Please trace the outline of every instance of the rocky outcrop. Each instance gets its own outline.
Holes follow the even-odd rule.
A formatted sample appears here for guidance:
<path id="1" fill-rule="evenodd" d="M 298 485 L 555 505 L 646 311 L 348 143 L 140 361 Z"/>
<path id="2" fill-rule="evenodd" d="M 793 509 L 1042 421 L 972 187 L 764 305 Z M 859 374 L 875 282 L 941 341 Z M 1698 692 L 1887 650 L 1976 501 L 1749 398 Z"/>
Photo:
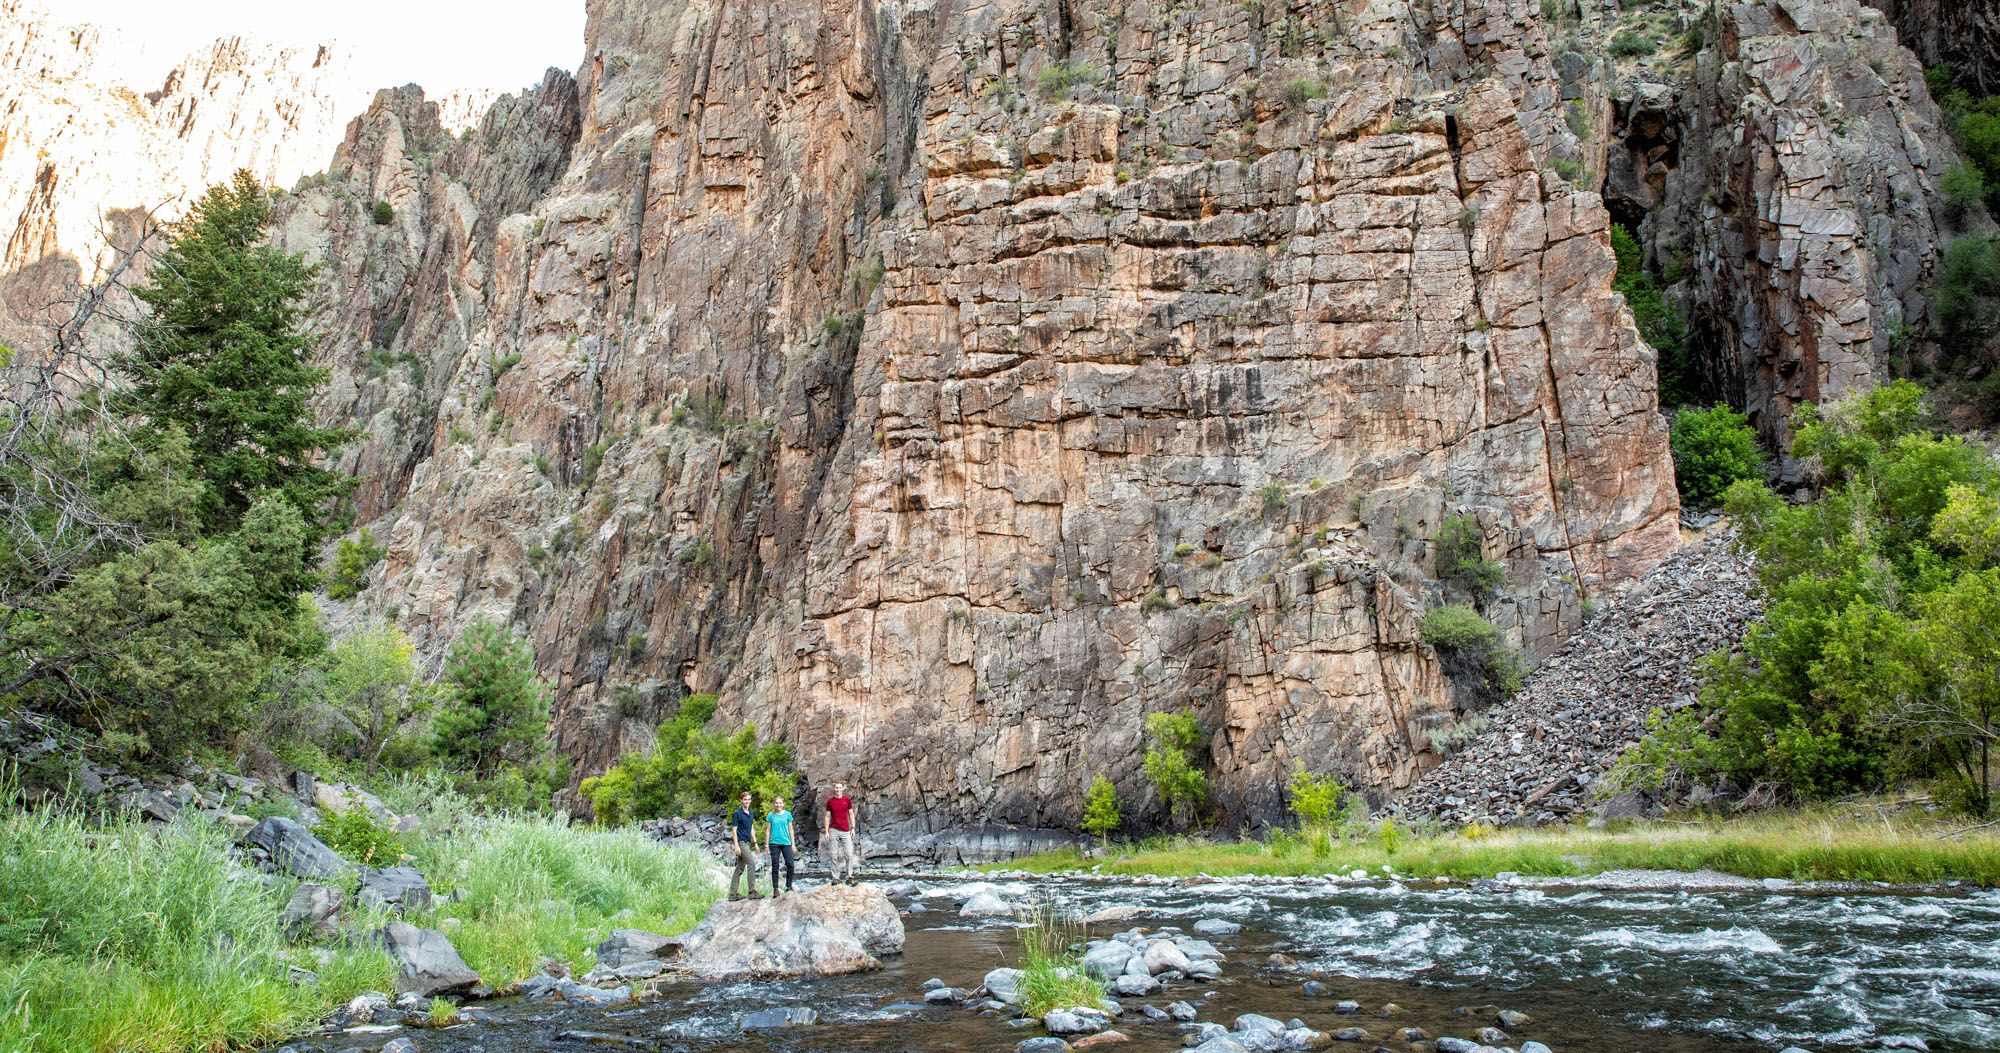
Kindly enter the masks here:
<path id="1" fill-rule="evenodd" d="M 827 976 L 880 968 L 882 957 L 902 953 L 905 933 L 897 911 L 887 895 L 873 886 L 829 885 L 765 899 L 715 902 L 700 925 L 679 938 L 681 954 L 666 964 L 680 972 L 706 980 Z"/>
<path id="2" fill-rule="evenodd" d="M 373 935 L 373 940 L 395 962 L 398 971 L 396 993 L 429 996 L 465 993 L 479 983 L 479 975 L 467 966 L 444 933 L 436 930 L 422 929 L 402 921 L 390 921 Z"/>
<path id="3" fill-rule="evenodd" d="M 1699 348 L 1711 388 L 1748 409 L 1767 436 L 1788 442 L 1788 420 L 1796 405 L 1839 397 L 1887 377 L 1914 352 L 1913 339 L 1925 325 L 1941 233 L 1936 182 L 1955 157 L 1915 58 L 1899 44 L 1880 12 L 1850 0 L 1780 0 L 1767 4 L 1722 4 L 1704 24 L 1704 43 L 1681 90 L 1677 163 L 1661 181 L 1659 207 L 1647 221 L 1647 239 L 1670 270 L 1688 274 L 1688 294 L 1702 338 Z M 1628 133 L 1651 150 L 1660 102 L 1657 91 L 1635 95 Z"/>
<path id="4" fill-rule="evenodd" d="M 1417 616 L 1443 598 L 1426 540 L 1448 513 L 1474 516 L 1509 580 L 1489 611 L 1514 642 L 1545 655 L 1576 625 L 1583 597 L 1614 588 L 1674 549 L 1674 500 L 1647 350 L 1613 293 L 1599 198 L 1543 168 L 1575 153 L 1535 5 L 1307 4 L 678 4 L 598 0 L 583 69 L 498 106 L 468 142 L 435 140 L 426 101 L 410 92 L 384 96 L 353 126 L 327 181 L 290 196 L 279 241 L 321 261 L 338 317 L 325 351 L 338 376 L 323 408 L 369 429 L 345 466 L 365 476 L 361 509 L 391 550 L 353 613 L 394 614 L 433 655 L 482 612 L 525 624 L 559 690 L 557 737 L 585 774 L 650 741 L 650 728 L 686 691 L 720 691 L 724 715 L 793 742 L 809 782 L 846 778 L 871 801 L 871 832 L 892 843 L 944 834 L 976 819 L 1028 830 L 1074 823 L 1084 773 L 1103 771 L 1144 808 L 1137 744 L 1146 712 L 1192 706 L 1208 731 L 1217 804 L 1237 821 L 1275 809 L 1280 774 L 1301 762 L 1389 795 L 1434 761 L 1417 729 L 1454 712 L 1448 681 L 1414 632 Z M 377 226 L 363 205 L 390 201 L 394 219 Z"/>
<path id="5" fill-rule="evenodd" d="M 1897 30 L 1903 44 L 1910 48 L 1926 66 L 1950 62 L 1960 74 L 1986 94 L 2000 94 L 2000 9 L 1988 3 L 1941 0 L 1868 0 L 1870 5 L 1884 12 Z"/>
<path id="6" fill-rule="evenodd" d="M 347 878 L 355 872 L 355 866 L 342 858 L 297 821 L 281 816 L 270 816 L 256 823 L 242 838 L 253 859 L 298 878 L 321 881 Z"/>
<path id="7" fill-rule="evenodd" d="M 1485 714 L 1486 730 L 1453 748 L 1451 757 L 1427 774 L 1399 805 L 1405 814 L 1453 823 L 1548 823 L 1589 810 L 1596 802 L 1599 779 L 1619 754 L 1643 736 L 1648 715 L 1656 709 L 1671 712 L 1694 704 L 1698 673 L 1707 654 L 1732 647 L 1763 609 L 1747 559 L 1734 549 L 1734 530 L 1720 528 L 1680 551 L 1617 602 L 1606 607 L 1555 657 L 1541 667 L 1518 695 Z"/>
<path id="8" fill-rule="evenodd" d="M 133 84 L 122 80 L 117 59 L 131 50 L 131 42 L 90 26 L 68 24 L 21 0 L 0 0 L 0 343 L 32 348 L 40 342 L 49 306 L 78 280 L 94 280 L 112 245 L 129 245 L 149 212 L 161 220 L 178 216 L 192 196 L 243 168 L 267 183 L 286 184 L 326 165 L 344 122 L 368 97 L 349 77 L 344 58 L 333 50 L 280 48 L 227 37 L 188 57 L 159 84 Z"/>

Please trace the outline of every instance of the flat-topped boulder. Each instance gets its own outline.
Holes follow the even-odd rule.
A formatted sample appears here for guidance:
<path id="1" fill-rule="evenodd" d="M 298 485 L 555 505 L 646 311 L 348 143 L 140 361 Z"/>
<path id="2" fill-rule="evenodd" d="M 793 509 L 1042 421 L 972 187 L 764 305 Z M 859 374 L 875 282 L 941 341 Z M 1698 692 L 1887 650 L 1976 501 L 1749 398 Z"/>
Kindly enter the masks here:
<path id="1" fill-rule="evenodd" d="M 699 926 L 679 938 L 683 953 L 668 964 L 677 970 L 700 979 L 741 979 L 759 977 L 816 977 L 879 969 L 881 956 L 901 954 L 906 936 L 897 910 L 887 895 L 872 886 L 828 885 L 768 899 L 716 902 Z"/>

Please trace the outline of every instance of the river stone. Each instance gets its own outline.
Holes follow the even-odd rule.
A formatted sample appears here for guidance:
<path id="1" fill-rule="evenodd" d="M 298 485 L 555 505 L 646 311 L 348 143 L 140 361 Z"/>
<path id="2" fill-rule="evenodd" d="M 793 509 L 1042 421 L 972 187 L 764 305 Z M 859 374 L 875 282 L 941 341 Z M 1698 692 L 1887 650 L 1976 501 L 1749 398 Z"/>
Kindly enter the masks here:
<path id="1" fill-rule="evenodd" d="M 1101 981 L 1108 981 L 1125 971 L 1129 962 L 1134 956 L 1132 949 L 1124 944 L 1116 941 L 1101 941 L 1090 945 L 1081 961 L 1082 968 L 1089 975 Z"/>
<path id="2" fill-rule="evenodd" d="M 1161 987 L 1161 983 L 1149 975 L 1134 975 L 1128 972 L 1121 974 L 1112 982 L 1111 989 L 1115 994 L 1125 997 L 1143 997 L 1157 992 Z"/>
<path id="3" fill-rule="evenodd" d="M 580 983 L 566 976 L 557 976 L 541 973 L 523 980 L 519 986 L 520 993 L 534 1001 L 559 1001 L 590 1005 L 611 1005 L 631 1000 L 631 988 L 623 986 L 606 990 Z"/>
<path id="4" fill-rule="evenodd" d="M 421 1047 L 413 1040 L 405 1037 L 393 1039 L 387 1043 L 381 1048 L 380 1053 L 421 1053 Z"/>
<path id="5" fill-rule="evenodd" d="M 1052 1010 L 1042 1017 L 1043 1027 L 1053 1035 L 1083 1034 L 1101 1030 L 1108 1026 L 1108 1018 L 1106 1014 L 1095 1010 L 1079 1007 Z"/>
<path id="6" fill-rule="evenodd" d="M 1475 1053 L 1479 1048 L 1479 1044 L 1466 1039 L 1453 1036 L 1441 1036 L 1434 1041 L 1434 1049 L 1439 1053 Z"/>
<path id="7" fill-rule="evenodd" d="M 354 865 L 342 858 L 298 822 L 281 816 L 271 816 L 260 821 L 244 835 L 244 842 L 263 850 L 273 865 L 296 877 L 309 880 L 344 879 L 355 869 Z"/>
<path id="8" fill-rule="evenodd" d="M 1511 1036 L 1503 1030 L 1491 1026 L 1480 1028 L 1477 1034 L 1479 1041 L 1488 1045 L 1499 1045 L 1511 1041 Z"/>
<path id="9" fill-rule="evenodd" d="M 1358 1002 L 1353 1000 L 1342 1000 L 1334 1005 L 1334 1012 L 1344 1015 L 1354 1015 L 1360 1013 L 1362 1008 Z"/>
<path id="10" fill-rule="evenodd" d="M 598 964 L 607 968 L 617 969 L 643 961 L 656 960 L 674 952 L 679 946 L 673 938 L 642 930 L 626 928 L 612 930 L 606 939 L 598 944 L 595 951 Z"/>
<path id="11" fill-rule="evenodd" d="M 1233 1030 L 1237 1032 L 1258 1031 L 1281 1032 L 1286 1029 L 1284 1023 L 1268 1016 L 1252 1013 L 1239 1015 L 1234 1022 Z"/>
<path id="12" fill-rule="evenodd" d="M 965 998 L 966 993 L 963 989 L 946 986 L 928 989 L 924 995 L 924 1002 L 928 1004 L 954 1004 Z"/>
<path id="13" fill-rule="evenodd" d="M 1237 934 L 1242 929 L 1239 924 L 1225 920 L 1208 918 L 1199 920 L 1192 926 L 1192 930 L 1195 935 L 1206 937 L 1225 937 Z"/>
<path id="14" fill-rule="evenodd" d="M 1009 1005 L 1016 1004 L 1021 1000 L 1022 994 L 1021 988 L 1025 975 L 1022 970 L 1002 967 L 991 970 L 985 976 L 982 982 L 989 995 L 998 1000 Z"/>
<path id="15" fill-rule="evenodd" d="M 344 902 L 345 894 L 340 888 L 315 882 L 305 882 L 294 893 L 281 915 L 281 927 L 288 938 L 297 939 L 307 935 L 324 935 L 334 931 L 339 911 Z"/>
<path id="16" fill-rule="evenodd" d="M 1175 939 L 1174 944 L 1182 953 L 1191 959 L 1205 959 L 1220 960 L 1227 957 L 1211 943 L 1205 940 L 1195 939 Z"/>
<path id="17" fill-rule="evenodd" d="M 813 1025 L 818 1021 L 818 1012 L 808 1007 L 775 1007 L 745 1014 L 740 1020 L 741 1030 L 761 1030 Z"/>
<path id="18" fill-rule="evenodd" d="M 1170 940 L 1159 940 L 1147 945 L 1144 951 L 1144 958 L 1148 971 L 1155 976 L 1169 971 L 1188 972 L 1191 963 L 1187 956 Z"/>
<path id="19" fill-rule="evenodd" d="M 1293 1026 L 1286 1029 L 1282 1035 L 1284 1047 L 1289 1050 L 1316 1050 L 1328 1047 L 1337 1035 L 1331 1035 L 1302 1026 Z"/>
<path id="20" fill-rule="evenodd" d="M 1518 1053 L 1553 1053 L 1550 1048 L 1542 1043 L 1532 1040 L 1524 1042 L 1520 1045 Z M 1791 1047 L 1780 1053 L 1807 1053 L 1797 1047 Z"/>
<path id="21" fill-rule="evenodd" d="M 1100 909 L 1082 920 L 1087 924 L 1106 924 L 1126 921 L 1146 913 L 1145 909 L 1135 904 L 1114 904 Z"/>
<path id="22" fill-rule="evenodd" d="M 1363 1042 L 1370 1041 L 1372 1037 L 1369 1032 L 1362 1028 L 1356 1027 L 1347 1027 L 1335 1031 L 1330 1037 L 1335 1040 L 1353 1042 Z"/>
<path id="23" fill-rule="evenodd" d="M 1222 975 L 1222 970 L 1217 962 L 1205 959 L 1192 961 L 1184 971 L 1185 975 L 1198 979 L 1207 980 L 1219 980 Z M 1160 978 L 1164 981 L 1172 973 L 1161 973 Z"/>
<path id="24" fill-rule="evenodd" d="M 1500 1010 L 1495 1016 L 1502 1028 L 1517 1029 L 1524 1027 L 1531 1022 L 1532 1018 L 1527 1014 L 1512 1010 Z"/>
<path id="25" fill-rule="evenodd" d="M 682 952 L 673 965 L 700 980 L 733 980 L 775 977 L 820 977 L 880 968 L 880 956 L 902 953 L 905 929 L 892 901 L 872 885 L 826 885 L 772 899 L 716 902 L 696 928 L 681 938 Z"/>
<path id="26" fill-rule="evenodd" d="M 365 908 L 388 910 L 403 914 L 428 910 L 432 903 L 432 889 L 419 871 L 406 865 L 381 869 L 362 867 L 357 902 Z"/>
<path id="27" fill-rule="evenodd" d="M 969 896 L 961 906 L 959 915 L 968 917 L 991 916 L 1011 916 L 1015 912 L 1012 904 L 996 890 L 982 889 Z"/>
<path id="28" fill-rule="evenodd" d="M 1040 1036 L 1020 1041 L 1015 1048 L 1015 1053 L 1069 1053 L 1072 1049 L 1070 1044 L 1059 1038 L 1048 1036 Z"/>
<path id="29" fill-rule="evenodd" d="M 1141 1013 L 1149 1020 L 1155 1022 L 1164 1022 L 1170 1020 L 1171 1016 L 1168 1012 L 1156 1006 L 1149 1004 L 1141 1005 Z"/>
<path id="30" fill-rule="evenodd" d="M 1073 1045 L 1074 1049 L 1082 1050 L 1098 1046 L 1130 1042 L 1130 1038 L 1121 1032 L 1113 1030 L 1107 1030 L 1078 1039 Z"/>
<path id="31" fill-rule="evenodd" d="M 1198 1014 L 1195 1008 L 1189 1003 L 1185 1001 L 1176 1001 L 1169 1004 L 1167 1010 L 1174 1020 L 1184 1022 L 1190 1022 L 1196 1020 Z"/>
<path id="32" fill-rule="evenodd" d="M 375 942 L 389 954 L 398 966 L 397 993 L 413 992 L 423 995 L 463 993 L 479 982 L 479 976 L 465 964 L 443 932 L 420 928 L 399 920 L 393 920 L 375 933 Z"/>
<path id="33" fill-rule="evenodd" d="M 1223 1034 L 1206 1040 L 1193 1048 L 1194 1053 L 1251 1053 L 1246 1047 L 1229 1035 Z"/>

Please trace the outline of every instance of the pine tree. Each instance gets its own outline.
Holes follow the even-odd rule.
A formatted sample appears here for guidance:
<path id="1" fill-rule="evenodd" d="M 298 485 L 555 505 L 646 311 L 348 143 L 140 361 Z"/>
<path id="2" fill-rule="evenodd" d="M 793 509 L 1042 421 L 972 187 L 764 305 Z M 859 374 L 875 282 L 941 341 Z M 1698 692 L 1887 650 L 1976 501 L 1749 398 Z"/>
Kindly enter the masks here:
<path id="1" fill-rule="evenodd" d="M 153 264 L 149 285 L 136 292 L 151 314 L 138 331 L 135 348 L 118 359 L 129 383 L 119 397 L 119 409 L 160 433 L 177 428 L 191 443 L 194 472 L 209 485 L 200 507 L 204 533 L 231 532 L 261 495 L 276 490 L 301 513 L 314 547 L 340 525 L 340 503 L 353 481 L 319 464 L 320 459 L 352 439 L 352 431 L 315 426 L 309 401 L 328 374 L 308 362 L 313 339 L 304 326 L 313 267 L 263 242 L 262 230 L 270 215 L 270 199 L 247 172 L 239 172 L 230 183 L 211 188 L 172 232 L 170 245 Z"/>
<path id="2" fill-rule="evenodd" d="M 441 760 L 474 774 L 489 773 L 504 764 L 524 765 L 538 762 L 545 752 L 550 708 L 550 689 L 535 670 L 533 650 L 527 639 L 481 616 L 475 619 L 452 648 L 443 675 L 448 701 L 433 723 L 434 751 Z"/>

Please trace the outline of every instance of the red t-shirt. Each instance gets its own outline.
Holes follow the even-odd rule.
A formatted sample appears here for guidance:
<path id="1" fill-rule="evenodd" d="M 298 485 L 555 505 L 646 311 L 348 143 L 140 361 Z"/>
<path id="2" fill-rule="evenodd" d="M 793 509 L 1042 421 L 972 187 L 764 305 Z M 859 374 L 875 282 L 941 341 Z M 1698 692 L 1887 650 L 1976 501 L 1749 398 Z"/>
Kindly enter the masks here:
<path id="1" fill-rule="evenodd" d="M 851 817 L 852 799 L 845 796 L 827 798 L 826 808 L 830 816 L 832 829 L 840 831 L 851 831 Z"/>

